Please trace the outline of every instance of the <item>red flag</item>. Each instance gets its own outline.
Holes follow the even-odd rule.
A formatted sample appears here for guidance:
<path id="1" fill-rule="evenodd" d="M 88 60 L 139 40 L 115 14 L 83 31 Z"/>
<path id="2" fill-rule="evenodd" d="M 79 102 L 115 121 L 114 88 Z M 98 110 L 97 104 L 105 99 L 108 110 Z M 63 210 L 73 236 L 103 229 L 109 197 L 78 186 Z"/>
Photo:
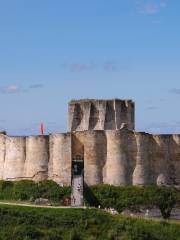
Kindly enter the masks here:
<path id="1" fill-rule="evenodd" d="M 42 122 L 40 125 L 40 134 L 43 135 L 44 135 L 44 131 L 45 133 L 44 128 L 44 124 Z"/>

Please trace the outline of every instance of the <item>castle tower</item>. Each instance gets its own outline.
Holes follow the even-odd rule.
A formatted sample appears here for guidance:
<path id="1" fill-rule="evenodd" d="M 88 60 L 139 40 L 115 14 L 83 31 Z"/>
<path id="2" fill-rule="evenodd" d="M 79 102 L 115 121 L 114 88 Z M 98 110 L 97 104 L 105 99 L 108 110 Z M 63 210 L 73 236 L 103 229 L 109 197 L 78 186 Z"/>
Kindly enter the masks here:
<path id="1" fill-rule="evenodd" d="M 97 130 L 117 130 L 121 128 L 122 123 L 127 124 L 127 129 L 134 130 L 135 125 L 134 118 L 134 114 L 135 108 L 133 100 L 121 100 L 119 99 L 105 100 L 85 99 L 83 100 L 73 100 L 69 102 L 68 113 L 68 130 L 71 131 Z"/>

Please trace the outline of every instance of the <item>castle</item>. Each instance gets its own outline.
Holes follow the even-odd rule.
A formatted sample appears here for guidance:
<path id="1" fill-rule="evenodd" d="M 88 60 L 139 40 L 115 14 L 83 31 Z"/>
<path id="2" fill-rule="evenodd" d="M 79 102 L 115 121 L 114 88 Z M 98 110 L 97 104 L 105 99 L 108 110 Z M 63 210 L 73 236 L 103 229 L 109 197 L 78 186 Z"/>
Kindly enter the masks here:
<path id="1" fill-rule="evenodd" d="M 9 136 L 3 133 L 0 134 L 0 179 L 7 180 L 15 180 L 28 179 L 36 181 L 51 179 L 61 185 L 71 185 L 72 179 L 74 173 L 83 173 L 84 177 L 84 182 L 90 186 L 102 183 L 114 185 L 149 185 L 151 184 L 180 185 L 180 135 L 175 134 L 171 135 L 154 135 L 143 132 L 134 132 L 135 124 L 134 115 L 135 109 L 134 102 L 130 100 L 121 100 L 117 99 L 107 100 L 100 100 L 89 99 L 85 100 L 74 100 L 69 103 L 68 126 L 70 132 L 46 135 L 21 137 Z"/>

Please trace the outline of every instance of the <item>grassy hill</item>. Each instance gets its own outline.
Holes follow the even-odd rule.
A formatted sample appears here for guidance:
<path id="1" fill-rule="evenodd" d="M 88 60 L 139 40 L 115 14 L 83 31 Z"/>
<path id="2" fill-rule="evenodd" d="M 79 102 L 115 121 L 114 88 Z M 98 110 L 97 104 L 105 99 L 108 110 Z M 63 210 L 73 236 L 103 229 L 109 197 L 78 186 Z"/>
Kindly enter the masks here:
<path id="1" fill-rule="evenodd" d="M 80 239 L 91 240 L 168 240 L 180 240 L 180 225 L 164 222 L 159 222 L 123 217 L 119 215 L 113 216 L 100 210 L 92 209 L 51 209 L 15 206 L 8 206 L 0 205 L 0 240 L 28 240 L 32 239 L 51 240 L 69 239 L 76 240 Z"/>

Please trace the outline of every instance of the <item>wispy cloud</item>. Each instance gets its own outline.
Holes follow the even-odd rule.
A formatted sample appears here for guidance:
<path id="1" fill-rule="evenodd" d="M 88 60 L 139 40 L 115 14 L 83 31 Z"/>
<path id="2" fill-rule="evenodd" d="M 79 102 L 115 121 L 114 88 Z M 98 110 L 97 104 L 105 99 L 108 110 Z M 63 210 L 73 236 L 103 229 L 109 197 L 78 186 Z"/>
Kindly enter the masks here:
<path id="1" fill-rule="evenodd" d="M 86 63 L 74 62 L 72 63 L 62 63 L 61 66 L 62 69 L 65 69 L 71 72 L 75 72 L 79 73 L 84 72 L 90 70 L 92 70 L 94 68 L 95 64 L 91 63 Z"/>
<path id="2" fill-rule="evenodd" d="M 43 88 L 45 86 L 43 84 L 35 83 L 37 84 L 30 85 L 29 88 L 32 89 L 36 89 Z"/>
<path id="3" fill-rule="evenodd" d="M 21 92 L 21 87 L 18 85 L 10 85 L 6 86 L 0 87 L 0 93 L 5 94 L 13 94 Z"/>
<path id="4" fill-rule="evenodd" d="M 68 67 L 71 72 L 82 72 L 92 69 L 92 65 L 91 64 L 81 63 L 72 63 L 71 65 L 70 63 Z"/>
<path id="5" fill-rule="evenodd" d="M 155 110 L 159 108 L 155 106 L 154 106 L 149 106 L 145 109 L 148 110 Z"/>
<path id="6" fill-rule="evenodd" d="M 136 9 L 141 13 L 150 15 L 158 13 L 158 12 L 167 6 L 168 2 L 168 0 L 135 0 Z"/>
<path id="7" fill-rule="evenodd" d="M 36 83 L 38 84 L 34 84 L 27 87 L 23 87 L 17 84 L 12 84 L 5 86 L 0 86 L 0 94 L 13 94 L 26 93 L 30 91 L 30 90 L 43 88 L 45 86 L 42 84 Z"/>
<path id="8" fill-rule="evenodd" d="M 61 64 L 62 69 L 65 69 L 71 72 L 79 73 L 87 71 L 101 70 L 102 71 L 109 72 L 113 72 L 118 70 L 121 69 L 122 69 L 128 64 L 124 63 L 120 63 L 122 64 L 112 61 L 104 61 L 106 62 L 96 63 L 98 62 L 88 63 L 65 63 Z"/>
<path id="9" fill-rule="evenodd" d="M 170 92 L 173 94 L 180 95 L 180 88 L 172 88 L 174 89 L 170 89 Z"/>

